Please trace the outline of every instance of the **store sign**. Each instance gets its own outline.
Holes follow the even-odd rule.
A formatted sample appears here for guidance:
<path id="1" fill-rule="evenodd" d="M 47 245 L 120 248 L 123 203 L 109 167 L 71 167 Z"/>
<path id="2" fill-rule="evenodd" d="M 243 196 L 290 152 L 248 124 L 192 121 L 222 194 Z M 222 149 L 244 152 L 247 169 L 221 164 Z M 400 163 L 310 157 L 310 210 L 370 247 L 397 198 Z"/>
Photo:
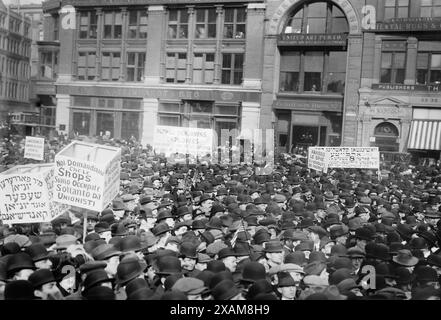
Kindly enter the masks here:
<path id="1" fill-rule="evenodd" d="M 193 90 L 173 89 L 164 87 L 162 88 L 129 88 L 107 87 L 99 87 L 94 85 L 86 86 L 61 85 L 57 87 L 57 91 L 61 94 L 88 96 L 123 97 L 131 97 L 155 99 L 176 100 L 199 100 L 238 103 L 242 101 L 253 102 L 260 102 L 260 93 L 256 92 L 244 91 L 203 90 Z"/>
<path id="2" fill-rule="evenodd" d="M 371 89 L 378 90 L 385 90 L 406 91 L 415 91 L 434 92 L 441 92 L 441 85 L 433 84 L 435 85 L 420 85 L 388 84 L 373 84 Z"/>
<path id="3" fill-rule="evenodd" d="M 377 22 L 375 30 L 378 31 L 382 31 L 386 32 L 389 31 L 393 32 L 394 31 L 400 32 L 407 31 L 405 32 L 414 31 L 441 31 L 441 18 L 427 18 L 423 17 L 421 18 L 396 18 L 392 19 L 382 22 Z"/>
<path id="4" fill-rule="evenodd" d="M 346 46 L 347 40 L 347 34 L 308 34 L 290 33 L 288 34 L 283 34 L 279 35 L 278 45 L 301 46 Z"/>
<path id="5" fill-rule="evenodd" d="M 302 110 L 325 111 L 338 112 L 342 112 L 342 101 L 321 101 L 317 100 L 317 101 L 312 100 L 308 101 L 302 100 L 280 99 L 280 98 L 274 102 L 274 107 L 279 109 Z"/>
<path id="6" fill-rule="evenodd" d="M 39 165 L 24 165 L 14 167 L 0 175 L 0 218 L 3 224 L 13 224 L 36 223 L 49 222 L 68 210 L 69 206 L 54 201 L 52 192 L 54 177 L 54 168 L 53 164 L 43 164 Z"/>

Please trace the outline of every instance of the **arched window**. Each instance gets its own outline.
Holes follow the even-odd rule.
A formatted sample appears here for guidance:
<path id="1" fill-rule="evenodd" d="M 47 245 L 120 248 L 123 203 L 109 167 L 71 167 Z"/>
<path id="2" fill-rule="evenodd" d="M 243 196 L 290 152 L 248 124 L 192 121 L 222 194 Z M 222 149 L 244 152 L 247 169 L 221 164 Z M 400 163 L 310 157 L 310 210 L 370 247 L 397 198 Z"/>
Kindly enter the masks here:
<path id="1" fill-rule="evenodd" d="M 290 15 L 283 31 L 282 37 L 300 37 L 302 40 L 294 44 L 280 44 L 280 50 L 281 54 L 279 92 L 298 92 L 319 93 L 344 94 L 345 85 L 347 60 L 346 45 L 334 44 L 331 40 L 349 32 L 349 26 L 344 12 L 331 1 L 309 1 L 295 8 Z M 326 42 L 319 43 L 323 39 L 332 39 Z M 315 44 L 314 39 L 320 39 Z"/>
<path id="2" fill-rule="evenodd" d="M 331 2 L 310 2 L 304 4 L 292 12 L 288 20 L 283 33 L 299 33 L 314 34 L 337 33 L 349 33 L 349 27 L 345 15 L 341 9 Z"/>
<path id="3" fill-rule="evenodd" d="M 383 122 L 376 126 L 374 131 L 375 141 L 375 146 L 379 147 L 379 151 L 399 152 L 399 144 L 398 142 L 399 132 L 396 126 L 391 123 L 387 122 Z"/>

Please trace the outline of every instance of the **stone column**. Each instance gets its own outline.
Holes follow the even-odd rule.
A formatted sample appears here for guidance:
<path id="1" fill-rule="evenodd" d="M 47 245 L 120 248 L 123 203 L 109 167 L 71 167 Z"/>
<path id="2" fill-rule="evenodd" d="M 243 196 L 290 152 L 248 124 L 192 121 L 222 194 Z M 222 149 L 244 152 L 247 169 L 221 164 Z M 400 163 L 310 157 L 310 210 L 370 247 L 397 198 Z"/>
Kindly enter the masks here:
<path id="1" fill-rule="evenodd" d="M 344 103 L 343 116 L 342 146 L 356 146 L 357 144 L 356 138 L 357 132 L 357 120 L 359 97 L 358 91 L 360 84 L 361 68 L 360 64 L 362 55 L 362 35 L 355 34 L 357 35 L 350 35 L 348 41 L 348 58 L 346 72 L 346 83 Z"/>
<path id="2" fill-rule="evenodd" d="M 250 88 L 261 89 L 263 50 L 264 21 L 266 4 L 262 3 L 257 4 L 255 3 L 249 3 L 247 9 L 246 38 L 246 45 L 244 69 L 243 87 Z"/>
<path id="3" fill-rule="evenodd" d="M 79 29 L 79 15 L 77 12 L 77 18 L 76 20 L 77 28 L 73 29 L 64 28 L 60 25 L 59 31 L 60 39 L 59 64 L 58 78 L 57 81 L 60 82 L 68 82 L 72 80 L 74 55 L 76 55 L 76 47 L 75 43 L 76 35 Z M 60 21 L 65 15 L 67 14 L 60 14 Z"/>
<path id="4" fill-rule="evenodd" d="M 213 83 L 218 85 L 221 81 L 221 60 L 222 58 L 221 49 L 223 34 L 223 27 L 222 23 L 223 19 L 223 7 L 220 5 L 216 5 L 216 44 L 215 60 L 214 71 L 214 76 Z"/>
<path id="5" fill-rule="evenodd" d="M 400 125 L 399 152 L 405 152 L 406 149 L 407 151 L 407 146 L 408 138 L 410 131 L 411 123 L 411 119 L 400 119 Z"/>
<path id="6" fill-rule="evenodd" d="M 144 83 L 150 85 L 160 84 L 161 72 L 161 53 L 162 55 L 161 47 L 164 31 L 163 29 L 165 16 L 165 6 L 148 6 L 148 41 L 146 53 L 145 74 Z"/>
<path id="7" fill-rule="evenodd" d="M 405 80 L 404 84 L 409 85 L 414 85 L 416 82 L 416 72 L 417 64 L 418 46 L 418 42 L 417 38 L 411 37 L 409 37 L 407 43 L 407 49 L 406 70 Z"/>
<path id="8" fill-rule="evenodd" d="M 380 36 L 376 36 L 375 39 L 374 59 L 373 72 L 373 83 L 379 84 L 380 80 L 381 58 L 382 40 Z"/>
<path id="9" fill-rule="evenodd" d="M 69 124 L 70 116 L 70 96 L 65 94 L 57 94 L 56 97 L 57 101 L 56 114 L 56 129 L 59 133 L 64 134 L 69 134 L 70 130 L 70 122 Z M 63 131 L 59 130 L 60 125 L 64 125 L 65 126 L 65 130 Z"/>
<path id="10" fill-rule="evenodd" d="M 278 61 L 277 36 L 275 35 L 269 35 L 264 37 L 264 49 L 262 77 L 262 93 L 260 115 L 260 124 L 259 128 L 264 129 L 272 129 L 273 113 L 273 109 L 272 105 L 275 98 L 275 85 L 279 70 L 275 65 L 275 61 Z"/>
<path id="11" fill-rule="evenodd" d="M 192 40 L 190 39 L 194 39 L 194 35 L 195 15 L 195 11 L 194 6 L 189 6 L 188 9 L 188 33 L 187 38 L 188 36 L 187 49 L 186 70 L 186 75 L 185 82 L 187 83 L 191 83 L 193 77 L 192 77 L 193 55 L 193 49 Z"/>
<path id="12" fill-rule="evenodd" d="M 101 46 L 104 33 L 104 21 L 102 8 L 98 8 L 96 9 L 97 15 L 97 36 L 96 42 L 97 40 L 96 48 L 96 64 L 95 62 L 96 70 L 95 69 L 96 73 L 95 81 L 97 81 L 101 80 L 101 76 L 102 72 L 101 73 L 102 59 L 102 44 Z"/>
<path id="13" fill-rule="evenodd" d="M 126 50 L 127 45 L 126 42 L 128 35 L 128 14 L 127 7 L 123 7 L 122 9 L 121 7 L 122 15 L 122 37 L 121 42 L 122 40 L 120 59 L 120 72 L 119 81 L 124 81 L 125 79 L 125 67 L 127 59 L 126 58 L 127 55 Z"/>
<path id="14" fill-rule="evenodd" d="M 159 102 L 158 104 L 158 99 L 154 99 L 144 98 L 143 101 L 143 127 L 141 140 L 142 146 L 148 144 L 153 145 L 154 133 L 157 124 L 158 108 Z"/>

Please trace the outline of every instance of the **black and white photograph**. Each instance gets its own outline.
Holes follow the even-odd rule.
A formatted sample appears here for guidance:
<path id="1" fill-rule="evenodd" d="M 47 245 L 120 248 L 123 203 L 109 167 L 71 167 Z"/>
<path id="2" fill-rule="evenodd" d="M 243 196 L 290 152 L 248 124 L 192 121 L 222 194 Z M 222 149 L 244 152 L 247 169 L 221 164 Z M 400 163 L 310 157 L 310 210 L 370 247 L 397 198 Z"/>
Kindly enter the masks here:
<path id="1" fill-rule="evenodd" d="M 286 317 L 305 301 L 362 301 L 441 300 L 441 0 L 0 0 L 0 300 L 19 301 L 18 309 L 35 300 L 86 301 L 145 300 L 148 312 L 156 307 L 162 318 L 262 317 L 275 319 Z M 315 306 L 340 310 L 315 302 L 306 309 L 313 313 Z M 376 312 L 374 305 L 359 312 Z M 61 317 L 76 308 L 62 310 Z"/>

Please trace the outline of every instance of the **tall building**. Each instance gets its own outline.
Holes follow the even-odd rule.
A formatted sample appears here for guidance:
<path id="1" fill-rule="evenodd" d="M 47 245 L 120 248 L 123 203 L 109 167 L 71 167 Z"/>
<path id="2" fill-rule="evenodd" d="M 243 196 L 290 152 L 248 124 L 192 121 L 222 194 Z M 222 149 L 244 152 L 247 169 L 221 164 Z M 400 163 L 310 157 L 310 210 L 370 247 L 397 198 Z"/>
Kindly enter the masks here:
<path id="1" fill-rule="evenodd" d="M 28 134 L 32 134 L 32 125 L 38 122 L 38 116 L 36 115 L 29 102 L 30 92 L 29 88 L 30 70 L 31 42 L 31 23 L 30 19 L 25 17 L 23 13 L 19 13 L 6 7 L 0 0 L 0 121 L 5 122 L 11 117 L 11 123 L 15 124 L 15 128 L 19 133 L 22 131 Z"/>
<path id="2" fill-rule="evenodd" d="M 56 86 L 56 125 L 59 132 L 68 134 L 95 135 L 110 133 L 112 137 L 128 139 L 133 136 L 145 144 L 153 142 L 154 129 L 157 125 L 213 128 L 220 134 L 221 129 L 255 129 L 259 127 L 263 53 L 262 46 L 264 30 L 265 4 L 261 1 L 202 1 L 198 0 L 176 1 L 171 0 L 155 1 L 128 1 L 118 0 L 108 3 L 101 1 L 49 1 L 43 3 L 45 18 L 44 40 L 54 53 L 59 49 L 59 59 Z M 64 5 L 73 5 L 75 25 L 71 28 L 72 9 Z M 61 39 L 59 48 L 55 44 L 54 39 Z"/>
<path id="3" fill-rule="evenodd" d="M 419 157 L 439 158 L 441 147 L 441 39 L 439 34 L 441 30 L 441 2 L 434 0 L 367 0 L 368 4 L 376 8 L 376 24 L 365 31 L 358 122 L 357 139 L 361 145 L 379 146 L 381 151 L 407 151 Z"/>

